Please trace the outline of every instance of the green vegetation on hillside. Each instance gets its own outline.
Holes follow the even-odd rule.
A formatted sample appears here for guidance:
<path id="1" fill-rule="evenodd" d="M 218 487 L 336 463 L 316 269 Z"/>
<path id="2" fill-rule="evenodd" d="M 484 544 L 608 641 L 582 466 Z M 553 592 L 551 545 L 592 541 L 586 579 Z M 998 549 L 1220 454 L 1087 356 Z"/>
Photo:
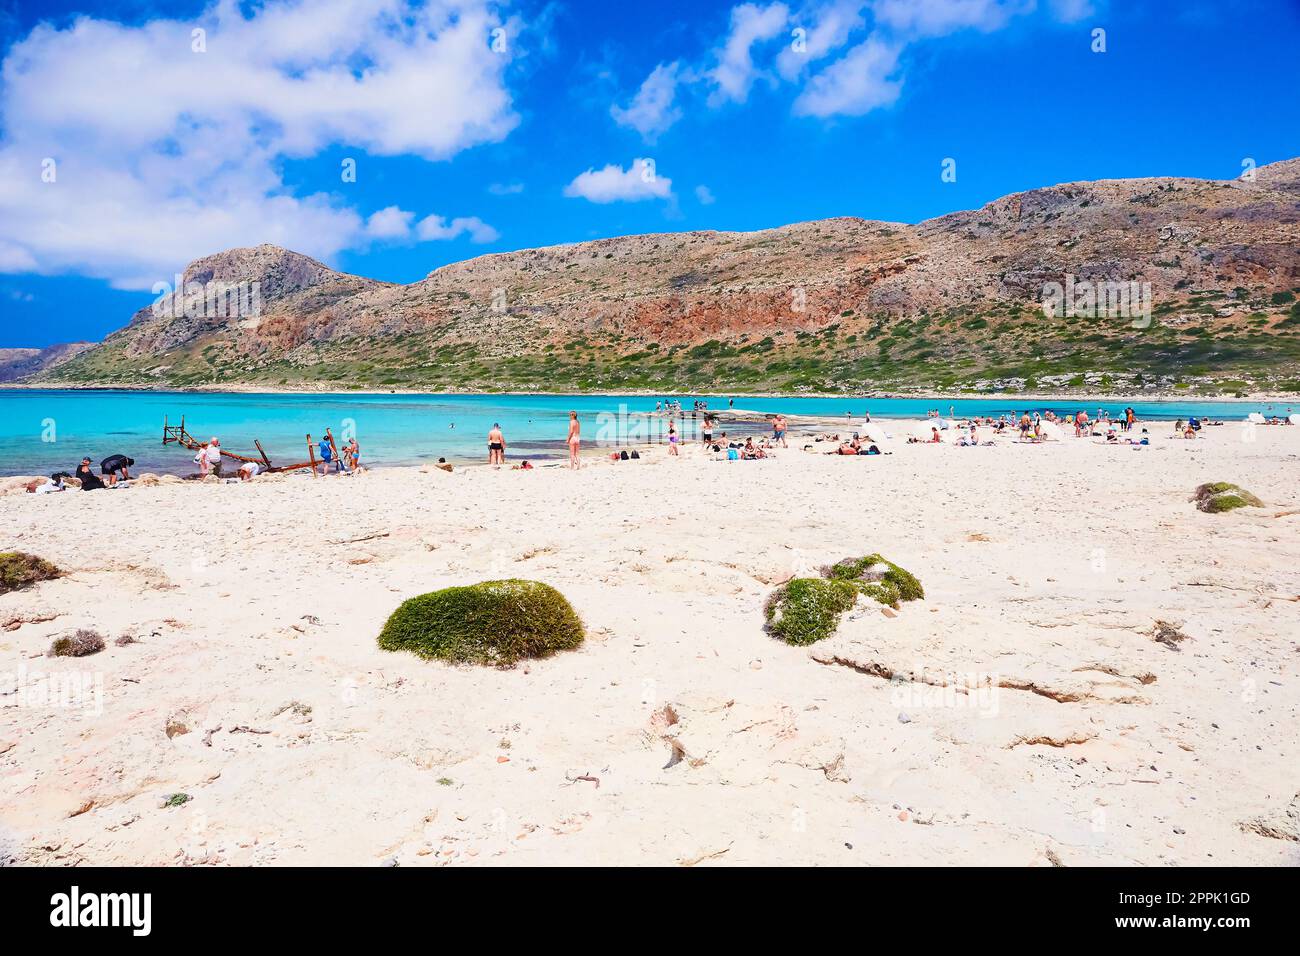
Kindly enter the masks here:
<path id="1" fill-rule="evenodd" d="M 212 333 L 159 356 L 133 355 L 119 338 L 43 373 L 38 380 L 50 384 L 192 387 L 234 385 L 328 390 L 513 391 L 588 391 L 846 393 L 870 391 L 1017 391 L 1083 389 L 1090 392 L 1181 389 L 1204 395 L 1230 395 L 1255 389 L 1300 389 L 1300 303 L 1289 293 L 1202 291 L 1156 307 L 1150 328 L 1135 328 L 1124 319 L 1048 318 L 1031 303 L 993 302 L 901 317 L 846 308 L 826 318 L 824 327 L 783 330 L 771 327 L 700 341 L 658 341 L 624 328 L 563 338 L 519 322 L 512 337 L 486 336 L 472 322 L 453 320 L 443 327 L 379 336 L 334 338 L 279 351 L 244 330 Z"/>

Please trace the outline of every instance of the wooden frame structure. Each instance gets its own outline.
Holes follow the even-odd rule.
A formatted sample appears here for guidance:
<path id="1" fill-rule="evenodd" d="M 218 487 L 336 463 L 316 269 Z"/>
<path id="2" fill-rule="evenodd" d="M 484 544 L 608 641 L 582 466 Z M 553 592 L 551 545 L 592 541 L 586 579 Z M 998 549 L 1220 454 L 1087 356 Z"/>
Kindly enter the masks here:
<path id="1" fill-rule="evenodd" d="M 253 440 L 258 452 L 258 457 L 242 455 L 221 448 L 221 456 L 243 463 L 251 462 L 258 465 L 261 471 L 269 473 L 294 471 L 309 468 L 315 477 L 318 462 L 315 456 L 311 435 L 307 433 L 306 438 L 309 460 L 288 465 L 274 466 L 271 462 L 259 440 Z M 178 425 L 170 425 L 168 417 L 164 417 L 162 442 L 164 446 L 174 443 L 192 451 L 196 451 L 203 446 L 186 430 L 184 415 Z M 334 446 L 332 435 L 329 443 Z"/>

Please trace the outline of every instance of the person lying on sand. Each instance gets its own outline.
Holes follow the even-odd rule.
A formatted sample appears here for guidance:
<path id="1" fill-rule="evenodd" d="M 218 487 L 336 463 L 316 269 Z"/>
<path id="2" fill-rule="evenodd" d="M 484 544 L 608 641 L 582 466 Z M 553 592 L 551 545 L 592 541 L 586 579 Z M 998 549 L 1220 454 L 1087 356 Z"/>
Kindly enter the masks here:
<path id="1" fill-rule="evenodd" d="M 436 463 L 436 467 L 447 472 L 453 472 L 453 466 L 446 461 L 444 457 L 440 457 Z"/>
<path id="2" fill-rule="evenodd" d="M 68 476 L 66 472 L 56 472 L 47 479 L 37 479 L 26 486 L 28 493 L 45 494 L 65 491 L 68 487 L 63 484 L 63 478 Z"/>
<path id="3" fill-rule="evenodd" d="M 534 470 L 534 466 L 525 458 L 522 462 L 512 467 L 512 470 Z M 617 459 L 616 454 L 614 459 Z"/>
<path id="4" fill-rule="evenodd" d="M 129 467 L 135 464 L 134 459 L 121 454 L 113 454 L 101 461 L 101 476 L 107 479 L 109 485 L 115 485 L 118 479 L 118 471 L 122 480 L 130 480 Z"/>

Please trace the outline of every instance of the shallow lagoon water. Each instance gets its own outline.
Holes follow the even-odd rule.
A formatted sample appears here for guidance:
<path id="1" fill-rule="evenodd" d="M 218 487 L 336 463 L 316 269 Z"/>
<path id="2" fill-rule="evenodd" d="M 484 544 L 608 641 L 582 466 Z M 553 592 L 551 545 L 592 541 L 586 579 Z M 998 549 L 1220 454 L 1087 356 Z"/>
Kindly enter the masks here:
<path id="1" fill-rule="evenodd" d="M 644 419 L 661 398 L 642 395 L 616 395 L 233 393 L 114 390 L 24 390 L 0 390 L 0 475 L 47 474 L 57 470 L 72 471 L 85 454 L 95 462 L 118 451 L 136 459 L 136 471 L 191 473 L 191 454 L 178 447 L 161 445 L 164 416 L 174 425 L 184 416 L 187 429 L 199 441 L 218 435 L 225 450 L 253 454 L 253 439 L 260 439 L 273 464 L 287 464 L 307 458 L 306 434 L 319 438 L 328 425 L 337 439 L 355 432 L 366 464 L 379 466 L 430 462 L 442 456 L 454 461 L 484 459 L 487 431 L 498 421 L 505 432 L 511 458 L 561 456 L 569 411 L 578 411 L 586 441 L 658 440 L 667 426 L 662 419 Z M 1050 402 L 978 399 L 823 397 L 745 397 L 735 399 L 735 409 L 835 417 L 859 423 L 868 410 L 873 418 L 921 418 L 930 408 L 955 409 L 956 416 L 1008 414 L 1026 410 L 1072 414 L 1082 407 L 1093 416 L 1101 406 L 1116 416 L 1127 403 L 1071 400 Z M 1288 404 L 1173 400 L 1133 403 L 1140 418 L 1171 419 L 1192 415 L 1238 423 L 1251 411 L 1286 414 Z M 729 400 L 724 396 L 671 396 L 689 410 L 697 397 L 714 409 L 727 409 Z"/>

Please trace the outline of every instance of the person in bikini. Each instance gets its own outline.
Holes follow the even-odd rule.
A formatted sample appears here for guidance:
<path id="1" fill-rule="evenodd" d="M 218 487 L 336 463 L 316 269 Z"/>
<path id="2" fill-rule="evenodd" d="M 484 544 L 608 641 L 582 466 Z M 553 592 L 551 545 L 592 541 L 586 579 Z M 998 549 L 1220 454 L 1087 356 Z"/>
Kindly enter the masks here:
<path id="1" fill-rule="evenodd" d="M 569 452 L 569 461 L 571 469 L 580 469 L 580 424 L 576 412 L 571 410 L 570 415 L 568 434 L 566 440 Z"/>
<path id="2" fill-rule="evenodd" d="M 494 424 L 487 437 L 489 454 L 489 464 L 494 465 L 504 464 L 504 457 L 506 446 L 503 434 L 498 423 Z"/>

